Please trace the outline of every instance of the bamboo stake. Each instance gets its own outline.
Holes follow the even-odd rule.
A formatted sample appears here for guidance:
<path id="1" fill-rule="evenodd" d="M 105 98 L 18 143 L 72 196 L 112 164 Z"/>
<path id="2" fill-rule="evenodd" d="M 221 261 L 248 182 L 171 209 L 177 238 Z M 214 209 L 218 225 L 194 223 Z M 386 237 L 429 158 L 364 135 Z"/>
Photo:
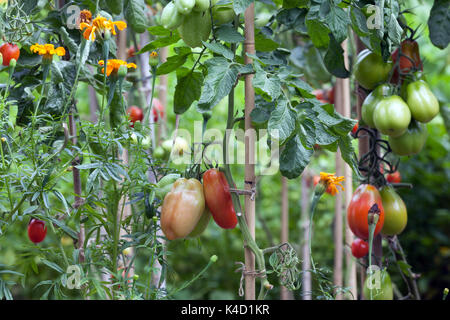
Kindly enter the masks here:
<path id="1" fill-rule="evenodd" d="M 281 178 L 282 183 L 281 206 L 281 243 L 287 243 L 289 238 L 289 213 L 288 190 L 288 180 L 285 176 Z M 291 292 L 285 287 L 281 285 L 281 289 L 280 298 L 282 300 L 291 300 L 292 296 Z"/>
<path id="2" fill-rule="evenodd" d="M 250 191 L 255 185 L 255 169 L 254 165 L 255 155 L 254 138 L 249 140 L 248 136 L 245 140 L 245 189 Z M 246 10 L 244 14 L 245 20 L 245 31 L 244 54 L 247 53 L 255 54 L 254 19 L 254 2 Z M 245 75 L 245 131 L 252 129 L 250 114 L 254 107 L 255 103 L 255 94 L 252 84 L 253 74 Z M 253 239 L 255 238 L 255 201 L 251 199 L 249 195 L 245 195 L 245 216 L 248 227 Z M 255 300 L 255 276 L 246 273 L 245 278 L 245 300 Z M 255 259 L 254 255 L 250 249 L 245 248 L 245 270 L 250 272 L 255 270 Z M 252 59 L 245 55 L 244 60 L 246 64 L 252 63 Z"/>
<path id="3" fill-rule="evenodd" d="M 346 214 L 346 209 L 351 201 L 352 193 L 352 171 L 350 167 L 347 163 L 343 162 L 345 182 L 344 180 L 345 210 L 344 209 L 345 232 L 345 247 L 350 248 L 354 238 L 352 233 L 347 223 Z M 351 296 L 346 297 L 350 299 L 357 299 L 356 264 L 350 250 L 345 250 L 345 262 L 347 273 L 345 282 L 347 287 L 350 287 Z M 342 101 L 343 102 L 342 111 L 343 116 L 350 118 L 351 114 L 350 87 L 350 78 L 341 79 L 342 85 L 342 94 L 343 92 Z M 348 40 L 344 40 L 342 44 L 344 52 L 344 61 L 345 65 L 349 70 L 348 44 Z"/>
<path id="4" fill-rule="evenodd" d="M 305 170 L 301 176 L 301 234 L 304 236 L 301 240 L 302 262 L 302 294 L 303 300 L 312 300 L 312 296 L 311 275 L 310 271 L 311 269 L 311 264 L 309 248 L 309 205 L 308 207 L 309 199 L 308 184 L 307 182 L 310 178 L 309 171 Z"/>

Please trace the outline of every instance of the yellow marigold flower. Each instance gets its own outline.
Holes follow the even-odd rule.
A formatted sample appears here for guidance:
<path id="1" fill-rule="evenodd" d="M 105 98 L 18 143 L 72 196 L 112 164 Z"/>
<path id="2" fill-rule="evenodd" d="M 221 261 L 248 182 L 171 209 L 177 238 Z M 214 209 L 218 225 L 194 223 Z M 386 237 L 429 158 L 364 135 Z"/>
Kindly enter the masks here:
<path id="1" fill-rule="evenodd" d="M 94 41 L 97 36 L 104 37 L 107 32 L 111 32 L 111 34 L 116 35 L 115 26 L 120 30 L 124 30 L 127 26 L 127 25 L 124 21 L 120 21 L 114 22 L 102 16 L 98 16 L 93 20 L 91 24 L 84 22 L 80 22 L 80 30 L 84 31 L 83 36 L 86 40 L 90 40 Z"/>
<path id="2" fill-rule="evenodd" d="M 132 63 L 128 63 L 125 61 L 117 59 L 110 59 L 107 61 L 107 65 L 106 72 L 107 76 L 110 76 L 113 72 L 113 74 L 118 72 L 119 68 L 123 65 L 127 66 L 127 68 L 137 68 L 136 64 Z M 100 66 L 104 66 L 104 60 L 100 60 L 99 63 Z M 104 73 L 104 68 L 102 68 L 101 72 Z"/>
<path id="3" fill-rule="evenodd" d="M 79 18 L 79 22 L 81 23 L 85 23 L 90 25 L 92 22 L 92 13 L 88 10 L 82 10 L 80 13 Z"/>
<path id="4" fill-rule="evenodd" d="M 43 58 L 46 59 L 51 60 L 55 54 L 59 56 L 64 56 L 66 53 L 65 49 L 62 47 L 55 48 L 53 44 L 47 44 L 41 45 L 37 43 L 36 44 L 31 46 L 30 49 L 32 52 L 37 53 L 44 56 Z"/>
<path id="5" fill-rule="evenodd" d="M 341 187 L 342 190 L 345 190 L 342 184 L 341 184 L 345 179 L 343 176 L 339 177 L 335 176 L 335 174 L 320 172 L 320 182 L 326 186 L 326 190 L 332 195 L 336 195 L 339 191 L 338 192 L 337 186 Z"/>

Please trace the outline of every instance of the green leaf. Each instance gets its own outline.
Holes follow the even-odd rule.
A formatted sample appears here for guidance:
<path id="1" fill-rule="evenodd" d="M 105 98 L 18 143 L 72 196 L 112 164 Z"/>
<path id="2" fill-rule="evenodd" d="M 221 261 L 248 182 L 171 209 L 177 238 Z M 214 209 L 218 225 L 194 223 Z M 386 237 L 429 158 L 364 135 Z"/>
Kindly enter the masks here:
<path id="1" fill-rule="evenodd" d="M 340 43 L 347 38 L 347 29 L 351 22 L 349 17 L 346 11 L 339 7 L 335 6 L 331 6 L 331 9 L 327 17 L 327 22 L 329 27 L 331 31 L 338 43 Z"/>
<path id="2" fill-rule="evenodd" d="M 358 178 L 358 180 L 361 176 L 361 175 L 358 168 L 358 162 L 354 149 L 352 145 L 352 139 L 349 134 L 345 136 L 341 136 L 338 141 L 339 148 L 341 152 L 341 156 L 344 161 L 348 164 Z"/>
<path id="3" fill-rule="evenodd" d="M 60 27 L 60 31 L 61 37 L 65 46 L 69 49 L 70 52 L 75 53 L 78 51 L 78 46 L 75 42 L 70 36 L 66 29 L 64 27 Z"/>
<path id="4" fill-rule="evenodd" d="M 367 27 L 367 21 L 365 16 L 361 10 L 358 7 L 352 6 L 350 8 L 350 17 L 352 25 L 353 30 L 359 35 L 357 36 L 367 36 L 369 35 L 369 31 Z"/>
<path id="5" fill-rule="evenodd" d="M 266 72 L 256 60 L 254 64 L 256 71 L 255 75 L 253 78 L 252 83 L 255 89 L 256 93 L 265 96 L 269 96 L 271 100 L 275 100 L 281 95 L 282 91 L 280 80 L 277 76 Z"/>
<path id="6" fill-rule="evenodd" d="M 228 95 L 235 84 L 237 80 L 241 65 L 229 61 L 222 57 L 215 57 L 206 61 L 205 64 L 207 67 L 208 73 L 205 79 L 205 84 L 202 90 L 201 96 L 198 103 L 199 110 L 208 111 L 220 102 L 224 97 Z"/>
<path id="7" fill-rule="evenodd" d="M 215 43 L 207 43 L 209 42 L 202 41 L 203 45 L 213 52 L 221 55 L 229 60 L 233 60 L 234 56 L 233 52 L 229 49 L 223 45 L 217 42 Z"/>
<path id="8" fill-rule="evenodd" d="M 428 24 L 431 42 L 438 48 L 443 49 L 447 47 L 450 41 L 450 0 L 435 0 L 432 8 L 430 12 L 430 16 L 428 20 Z"/>
<path id="9" fill-rule="evenodd" d="M 390 15 L 387 27 L 387 31 L 389 39 L 396 45 L 400 44 L 403 31 L 396 18 L 393 14 Z"/>
<path id="10" fill-rule="evenodd" d="M 150 34 L 157 36 L 161 36 L 166 37 L 171 35 L 172 31 L 167 29 L 162 26 L 152 26 L 147 29 L 148 30 Z"/>
<path id="11" fill-rule="evenodd" d="M 269 133 L 272 130 L 277 129 L 279 133 L 279 138 L 281 145 L 291 136 L 295 129 L 296 121 L 296 114 L 289 106 L 287 100 L 282 99 L 277 102 L 277 106 L 272 112 L 268 124 Z"/>
<path id="12" fill-rule="evenodd" d="M 350 76 L 350 72 L 346 69 L 343 54 L 344 52 L 340 44 L 335 40 L 334 36 L 330 37 L 329 45 L 328 49 L 324 57 L 324 63 L 326 67 L 329 72 L 337 77 L 342 78 L 347 78 Z"/>
<path id="13" fill-rule="evenodd" d="M 292 8 L 302 7 L 306 7 L 309 2 L 309 0 L 283 0 L 283 8 L 289 9 Z"/>
<path id="14" fill-rule="evenodd" d="M 279 48 L 279 44 L 273 40 L 268 38 L 260 32 L 258 32 L 255 36 L 255 49 L 258 51 L 264 51 L 262 52 L 268 51 L 272 51 L 278 48 Z"/>
<path id="15" fill-rule="evenodd" d="M 157 70 L 157 75 L 160 75 L 167 74 L 173 71 L 178 69 L 180 67 L 185 63 L 187 59 L 192 53 L 191 49 L 186 47 L 181 47 L 178 55 L 172 56 L 167 59 L 167 61 L 160 65 Z"/>
<path id="16" fill-rule="evenodd" d="M 64 273 L 63 269 L 62 269 L 56 264 L 52 262 L 45 259 L 40 260 L 46 265 L 58 272 L 60 273 Z"/>
<path id="17" fill-rule="evenodd" d="M 287 142 L 285 147 L 282 152 L 280 158 L 280 168 L 281 174 L 289 179 L 297 178 L 303 171 L 305 167 L 309 164 L 311 157 L 314 153 L 313 149 L 306 149 L 303 145 L 298 135 L 296 135 Z"/>
<path id="18" fill-rule="evenodd" d="M 316 48 L 327 48 L 329 41 L 329 35 L 330 31 L 324 22 L 320 21 L 319 16 L 319 6 L 312 6 L 307 14 L 305 23 L 307 28 L 308 34 L 311 38 L 311 40 Z"/>
<path id="19" fill-rule="evenodd" d="M 294 87 L 300 92 L 301 96 L 307 98 L 312 98 L 316 96 L 310 92 L 314 91 L 313 90 L 309 84 L 299 78 L 294 78 L 292 79 L 291 79 L 286 83 L 290 86 Z"/>
<path id="20" fill-rule="evenodd" d="M 173 32 L 171 35 L 159 38 L 149 43 L 136 53 L 136 55 L 140 54 L 159 48 L 165 47 L 175 43 L 179 41 L 180 40 L 180 36 L 177 32 Z"/>
<path id="21" fill-rule="evenodd" d="M 76 231 L 67 226 L 64 222 L 56 219 L 52 217 L 49 217 L 49 220 L 51 220 L 51 222 L 57 226 L 73 239 L 78 239 L 78 235 Z"/>
<path id="22" fill-rule="evenodd" d="M 177 84 L 175 89 L 174 100 L 174 112 L 177 114 L 182 114 L 188 110 L 194 101 L 198 100 L 200 98 L 203 81 L 203 74 L 199 72 L 192 72 L 192 71 L 185 76 L 177 78 Z"/>
<path id="23" fill-rule="evenodd" d="M 128 23 L 134 31 L 138 33 L 142 33 L 146 31 L 147 27 L 147 23 L 146 6 L 144 0 L 127 0 L 125 6 L 125 10 L 124 14 L 126 19 Z"/>
<path id="24" fill-rule="evenodd" d="M 243 42 L 245 39 L 243 35 L 238 32 L 231 26 L 225 24 L 216 29 L 215 30 L 215 34 L 217 39 L 229 43 L 236 43 Z"/>

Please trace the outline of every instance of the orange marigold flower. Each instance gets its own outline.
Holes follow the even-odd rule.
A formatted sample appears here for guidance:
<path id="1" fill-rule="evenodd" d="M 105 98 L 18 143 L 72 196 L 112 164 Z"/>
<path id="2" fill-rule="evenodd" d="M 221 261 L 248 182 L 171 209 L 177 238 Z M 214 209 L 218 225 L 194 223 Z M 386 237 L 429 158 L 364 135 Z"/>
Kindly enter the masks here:
<path id="1" fill-rule="evenodd" d="M 107 62 L 106 72 L 107 76 L 110 76 L 113 72 L 113 74 L 117 73 L 120 67 L 120 66 L 124 65 L 128 68 L 137 68 L 136 64 L 132 63 L 128 63 L 125 61 L 117 59 L 109 59 Z M 100 60 L 99 63 L 100 66 L 104 66 L 104 60 Z M 102 68 L 101 72 L 104 73 L 104 68 Z"/>
<path id="2" fill-rule="evenodd" d="M 85 23 L 90 25 L 92 22 L 92 13 L 88 10 L 82 10 L 80 13 L 79 18 L 79 22 L 81 23 Z"/>
<path id="3" fill-rule="evenodd" d="M 30 49 L 33 52 L 45 56 L 42 58 L 51 60 L 55 54 L 59 56 L 64 56 L 66 53 L 65 49 L 62 47 L 55 48 L 53 44 L 47 44 L 41 45 L 37 43 L 36 44 L 31 46 Z"/>
<path id="4" fill-rule="evenodd" d="M 126 22 L 122 21 L 113 22 L 102 16 L 97 16 L 92 22 L 92 24 L 86 23 L 84 22 L 80 23 L 80 30 L 84 31 L 83 36 L 86 40 L 90 40 L 94 41 L 97 36 L 104 38 L 105 34 L 109 32 L 113 35 L 117 35 L 116 34 L 115 26 L 120 30 L 124 30 L 127 26 Z"/>
<path id="5" fill-rule="evenodd" d="M 330 194 L 334 196 L 335 195 L 339 192 L 337 186 L 338 186 L 343 190 L 345 190 L 342 184 L 341 184 L 345 179 L 343 176 L 339 177 L 335 176 L 335 174 L 320 172 L 320 182 L 325 185 L 327 190 Z"/>

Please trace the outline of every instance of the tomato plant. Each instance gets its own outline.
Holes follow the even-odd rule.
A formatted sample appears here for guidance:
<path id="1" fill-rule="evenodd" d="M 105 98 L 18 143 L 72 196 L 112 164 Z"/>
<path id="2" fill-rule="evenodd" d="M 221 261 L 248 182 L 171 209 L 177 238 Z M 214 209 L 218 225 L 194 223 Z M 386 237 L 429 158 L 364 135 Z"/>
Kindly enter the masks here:
<path id="1" fill-rule="evenodd" d="M 232 229 L 236 227 L 238 221 L 231 196 L 228 183 L 223 172 L 216 169 L 210 169 L 204 173 L 203 178 L 204 191 L 206 203 L 207 206 L 211 212 L 214 220 L 221 228 L 228 229 Z"/>
<path id="2" fill-rule="evenodd" d="M 44 221 L 38 219 L 32 218 L 29 223 L 28 228 L 28 236 L 30 240 L 31 241 L 36 244 L 41 242 L 45 239 L 47 232 L 47 228 Z"/>
<path id="3" fill-rule="evenodd" d="M 384 210 L 381 196 L 375 186 L 368 184 L 362 184 L 354 192 L 347 210 L 347 219 L 349 227 L 356 236 L 364 240 L 368 239 L 369 235 L 368 222 L 368 213 L 372 206 L 376 204 L 380 212 L 379 215 L 378 221 L 375 228 L 374 235 L 377 235 L 382 229 L 384 221 Z"/>
<path id="4" fill-rule="evenodd" d="M 394 173 L 390 173 L 386 175 L 386 180 L 390 183 L 400 183 L 401 181 L 401 175 L 399 171 L 395 171 Z"/>
<path id="5" fill-rule="evenodd" d="M 385 186 L 380 189 L 380 193 L 383 205 L 384 211 L 384 223 L 381 232 L 385 235 L 391 236 L 400 234 L 406 226 L 407 222 L 407 210 L 405 204 L 401 198 L 395 191 L 391 186 Z"/>
<path id="6" fill-rule="evenodd" d="M 3 60 L 2 64 L 5 66 L 9 66 L 10 64 L 11 59 L 15 59 L 16 61 L 18 60 L 20 55 L 20 51 L 19 47 L 15 44 L 9 43 L 4 43 L 0 48 L 0 53 L 2 56 Z"/>
<path id="7" fill-rule="evenodd" d="M 360 258 L 364 257 L 368 254 L 369 250 L 369 246 L 367 242 L 361 239 L 357 238 L 352 242 L 351 249 L 352 253 L 354 257 L 359 259 Z"/>
<path id="8" fill-rule="evenodd" d="M 135 122 L 138 121 L 142 121 L 144 117 L 144 115 L 142 109 L 136 106 L 132 106 L 127 109 L 127 113 L 129 117 L 129 119 L 132 123 L 131 126 L 133 127 Z"/>

